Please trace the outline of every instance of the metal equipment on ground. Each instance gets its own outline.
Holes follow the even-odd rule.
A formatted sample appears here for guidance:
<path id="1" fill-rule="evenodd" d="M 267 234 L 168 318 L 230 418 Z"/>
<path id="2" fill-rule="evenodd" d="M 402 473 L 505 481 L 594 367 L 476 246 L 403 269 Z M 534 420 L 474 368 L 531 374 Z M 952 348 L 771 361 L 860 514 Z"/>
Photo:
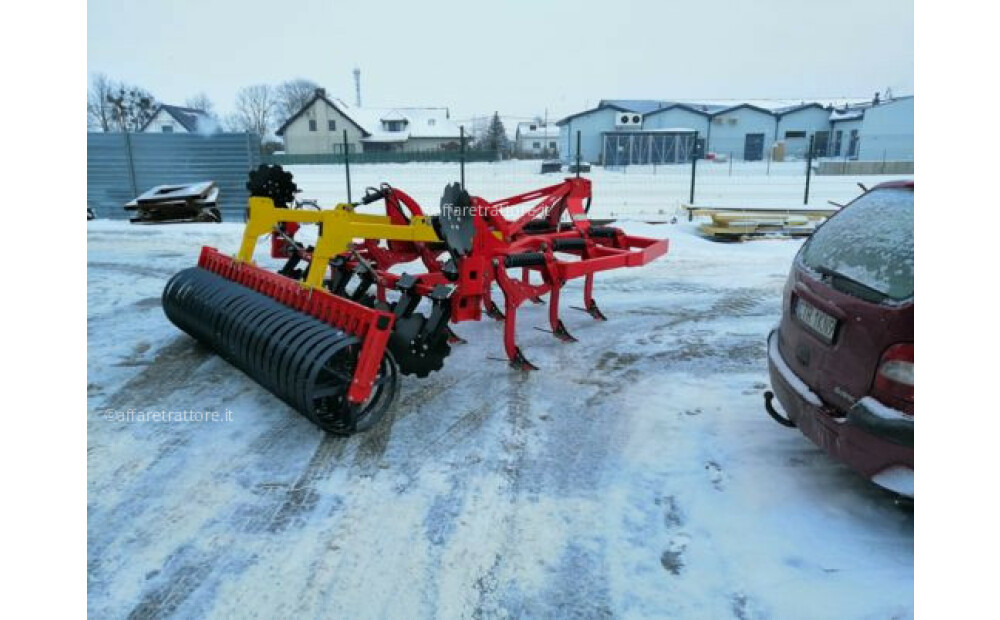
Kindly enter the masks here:
<path id="1" fill-rule="evenodd" d="M 449 325 L 489 317 L 504 322 L 504 347 L 510 366 L 521 371 L 535 369 L 516 343 L 517 310 L 526 302 L 541 303 L 547 295 L 550 333 L 563 342 L 575 341 L 560 317 L 560 290 L 569 279 L 584 278 L 582 309 L 596 320 L 607 320 L 592 296 L 594 275 L 599 271 L 643 265 L 666 253 L 669 241 L 631 236 L 618 228 L 594 225 L 587 216 L 591 195 L 590 180 L 578 177 L 541 189 L 492 202 L 470 194 L 457 183 L 446 186 L 438 215 L 429 216 L 411 196 L 387 184 L 369 189 L 359 203 L 343 203 L 328 211 L 289 208 L 297 189 L 289 173 L 276 166 L 262 166 L 251 174 L 248 219 L 239 252 L 231 257 L 204 246 L 197 266 L 174 275 L 163 292 L 163 310 L 173 323 L 214 350 L 323 429 L 341 435 L 371 428 L 391 405 L 396 394 L 399 374 L 423 377 L 441 368 L 453 345 L 462 342 Z M 271 256 L 286 261 L 275 274 L 253 263 L 253 252 L 261 236 L 270 236 Z M 320 227 L 315 245 L 306 245 L 294 238 L 301 226 L 311 224 Z M 358 214 L 358 208 L 382 201 L 385 215 Z M 493 300 L 494 283 L 503 295 L 502 307 Z"/>
<path id="2" fill-rule="evenodd" d="M 688 213 L 689 220 L 696 216 L 707 216 L 712 220 L 699 226 L 699 232 L 708 238 L 725 241 L 740 240 L 775 235 L 793 237 L 810 236 L 815 228 L 838 210 L 836 209 L 791 209 L 760 207 L 756 208 L 744 207 L 697 207 L 689 205 L 681 205 Z"/>
<path id="3" fill-rule="evenodd" d="M 221 213 L 217 206 L 219 190 L 214 181 L 207 181 L 186 185 L 162 185 L 154 187 L 127 203 L 124 207 L 126 211 L 137 211 L 136 216 L 130 219 L 131 223 L 151 224 L 156 223 L 217 222 L 222 222 Z"/>

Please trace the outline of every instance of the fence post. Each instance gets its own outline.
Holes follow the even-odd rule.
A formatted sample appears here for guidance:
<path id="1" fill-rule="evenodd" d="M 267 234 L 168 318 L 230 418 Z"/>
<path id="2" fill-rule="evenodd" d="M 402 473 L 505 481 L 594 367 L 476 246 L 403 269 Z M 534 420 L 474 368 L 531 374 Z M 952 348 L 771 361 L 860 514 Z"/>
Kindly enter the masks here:
<path id="1" fill-rule="evenodd" d="M 124 132 L 124 138 L 128 167 L 130 186 L 133 198 L 138 196 L 133 153 L 131 142 L 130 135 L 126 128 Z"/>
<path id="2" fill-rule="evenodd" d="M 464 125 L 460 125 L 460 186 L 463 190 L 465 186 L 465 142 Z"/>
<path id="3" fill-rule="evenodd" d="M 344 160 L 346 177 L 347 199 L 348 203 L 352 202 L 351 197 L 351 183 L 349 163 L 349 157 L 348 138 L 346 129 L 343 129 L 343 136 Z"/>
<path id="4" fill-rule="evenodd" d="M 581 131 L 577 129 L 576 136 L 576 177 L 579 178 L 580 177 L 581 155 Z"/>
<path id="5" fill-rule="evenodd" d="M 882 167 L 882 171 L 880 172 L 884 175 L 885 174 L 886 160 L 887 154 L 886 149 L 883 149 Z"/>
<path id="6" fill-rule="evenodd" d="M 814 142 L 815 136 L 813 133 L 810 138 L 807 156 L 807 163 L 806 178 L 804 200 L 804 205 L 808 205 L 809 199 L 811 173 L 814 150 Z"/>
<path id="7" fill-rule="evenodd" d="M 770 166 L 771 165 L 772 153 L 768 151 L 767 158 L 766 176 L 769 176 Z"/>
<path id="8" fill-rule="evenodd" d="M 734 154 L 731 152 L 729 155 L 729 171 L 728 176 L 731 177 L 732 175 Z"/>
<path id="9" fill-rule="evenodd" d="M 690 183 L 689 203 L 692 207 L 694 205 L 695 197 L 696 163 L 697 165 L 699 150 L 699 133 L 695 132 L 691 155 L 692 163 Z M 690 208 L 688 211 L 688 220 L 693 221 L 693 212 Z"/>

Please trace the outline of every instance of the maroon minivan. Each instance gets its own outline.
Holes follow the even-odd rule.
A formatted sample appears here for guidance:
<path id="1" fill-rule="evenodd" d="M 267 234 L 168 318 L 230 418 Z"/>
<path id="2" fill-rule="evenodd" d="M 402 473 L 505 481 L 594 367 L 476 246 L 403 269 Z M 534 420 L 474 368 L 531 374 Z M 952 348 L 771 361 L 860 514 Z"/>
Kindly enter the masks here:
<path id="1" fill-rule="evenodd" d="M 795 426 L 821 448 L 880 486 L 912 498 L 914 485 L 914 181 L 882 183 L 851 202 L 817 229 L 798 252 L 784 290 L 781 322 L 768 338 L 769 371 L 773 392 L 765 392 L 765 405 L 769 414 L 782 425 Z M 775 396 L 787 415 L 782 415 L 771 402 Z"/>

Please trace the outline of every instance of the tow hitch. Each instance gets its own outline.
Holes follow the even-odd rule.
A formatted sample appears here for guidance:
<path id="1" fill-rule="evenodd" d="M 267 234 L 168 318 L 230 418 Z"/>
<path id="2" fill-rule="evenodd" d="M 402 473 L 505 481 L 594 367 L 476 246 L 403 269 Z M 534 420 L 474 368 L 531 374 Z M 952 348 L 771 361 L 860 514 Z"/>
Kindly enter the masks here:
<path id="1" fill-rule="evenodd" d="M 775 395 L 772 391 L 769 390 L 764 392 L 764 402 L 766 411 L 775 421 L 783 426 L 790 428 L 796 427 L 796 424 L 788 418 L 778 412 L 772 403 Z"/>

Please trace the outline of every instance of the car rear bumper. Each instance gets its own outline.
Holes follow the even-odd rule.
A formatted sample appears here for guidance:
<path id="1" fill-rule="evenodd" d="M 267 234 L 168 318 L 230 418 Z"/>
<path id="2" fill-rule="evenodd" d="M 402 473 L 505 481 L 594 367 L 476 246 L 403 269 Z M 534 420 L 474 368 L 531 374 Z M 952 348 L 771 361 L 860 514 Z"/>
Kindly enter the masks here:
<path id="1" fill-rule="evenodd" d="M 812 441 L 829 454 L 879 485 L 901 494 L 913 497 L 913 418 L 883 405 L 869 397 L 860 399 L 845 416 L 828 405 L 793 373 L 783 359 L 777 345 L 777 335 L 773 330 L 768 338 L 769 371 L 772 387 L 788 418 Z"/>

